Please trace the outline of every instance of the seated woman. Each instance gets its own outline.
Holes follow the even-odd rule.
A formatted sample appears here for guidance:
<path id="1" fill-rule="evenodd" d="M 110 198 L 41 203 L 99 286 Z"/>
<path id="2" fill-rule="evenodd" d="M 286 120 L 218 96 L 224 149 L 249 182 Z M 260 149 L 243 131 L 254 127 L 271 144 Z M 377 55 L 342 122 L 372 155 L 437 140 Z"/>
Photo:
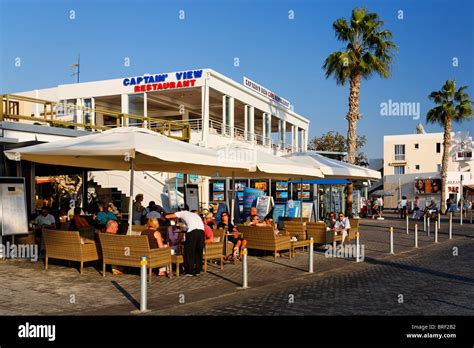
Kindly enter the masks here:
<path id="1" fill-rule="evenodd" d="M 81 216 L 82 211 L 80 207 L 75 207 L 74 210 L 74 214 L 71 220 L 70 226 L 69 229 L 71 231 L 77 231 L 82 228 L 89 227 L 91 227 L 90 226 L 87 220 Z"/>
<path id="2" fill-rule="evenodd" d="M 203 217 L 202 218 L 204 226 L 204 243 L 207 244 L 213 243 L 214 241 L 213 229 L 207 224 L 207 216 Z"/>
<path id="3" fill-rule="evenodd" d="M 266 226 L 271 226 L 273 229 L 274 233 L 276 237 L 281 236 L 281 235 L 274 222 L 271 214 L 267 214 L 269 215 L 265 216 L 263 224 L 261 223 L 256 223 L 253 225 L 259 227 Z M 280 253 L 277 252 L 274 254 L 276 258 L 281 256 Z M 288 231 L 287 234 L 288 235 L 289 235 Z"/>
<path id="4" fill-rule="evenodd" d="M 112 208 L 109 204 L 105 203 L 103 205 L 99 206 L 99 212 L 97 213 L 96 220 L 100 227 L 105 227 L 106 223 L 110 220 L 112 220 L 116 221 L 117 219 L 116 215 L 112 212 Z"/>
<path id="5" fill-rule="evenodd" d="M 326 227 L 331 228 L 329 229 L 334 229 L 334 228 L 336 221 L 335 213 L 332 211 L 331 211 L 328 216 L 328 217 L 325 222 L 326 222 Z"/>
<path id="6" fill-rule="evenodd" d="M 163 239 L 160 232 L 158 230 L 159 224 L 157 218 L 150 218 L 147 222 L 146 229 L 140 233 L 143 235 L 147 235 L 150 249 L 154 249 L 167 247 L 167 245 L 163 243 Z M 166 275 L 166 267 L 162 267 L 159 271 L 159 276 L 163 276 Z"/>
<path id="7" fill-rule="evenodd" d="M 241 250 L 246 247 L 247 241 L 240 236 L 237 229 L 229 220 L 229 214 L 226 212 L 221 212 L 221 221 L 216 228 L 223 228 L 227 233 L 232 234 L 227 239 L 234 245 L 233 249 L 233 253 L 232 257 L 235 263 L 239 263 L 240 259 Z"/>

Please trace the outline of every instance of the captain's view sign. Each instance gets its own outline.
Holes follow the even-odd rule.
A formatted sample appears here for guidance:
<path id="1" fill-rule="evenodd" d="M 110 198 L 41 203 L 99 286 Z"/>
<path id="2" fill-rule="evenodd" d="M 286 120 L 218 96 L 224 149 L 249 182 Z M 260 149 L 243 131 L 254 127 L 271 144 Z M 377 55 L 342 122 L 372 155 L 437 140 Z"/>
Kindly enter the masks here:
<path id="1" fill-rule="evenodd" d="M 188 87 L 194 87 L 198 79 L 202 78 L 203 70 L 191 70 L 179 72 L 153 75 L 146 75 L 128 78 L 123 79 L 123 86 L 133 86 L 135 93 L 161 90 L 174 89 Z"/>
<path id="2" fill-rule="evenodd" d="M 243 81 L 244 86 L 245 86 L 272 100 L 281 105 L 289 109 L 290 109 L 290 102 L 283 98 L 277 95 L 271 91 L 256 83 L 244 76 Z"/>

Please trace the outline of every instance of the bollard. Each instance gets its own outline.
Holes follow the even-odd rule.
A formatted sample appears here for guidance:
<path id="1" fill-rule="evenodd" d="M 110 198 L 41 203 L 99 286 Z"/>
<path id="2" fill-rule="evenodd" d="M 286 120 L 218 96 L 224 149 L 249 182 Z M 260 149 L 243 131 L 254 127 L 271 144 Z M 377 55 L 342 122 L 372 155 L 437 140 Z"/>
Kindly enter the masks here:
<path id="1" fill-rule="evenodd" d="M 449 221 L 449 239 L 452 239 L 452 212 L 450 212 Z"/>
<path id="2" fill-rule="evenodd" d="M 314 255 L 314 246 L 313 248 L 314 241 L 313 237 L 310 238 L 309 253 L 309 273 L 313 273 Z"/>
<path id="3" fill-rule="evenodd" d="M 430 218 L 428 215 L 427 222 L 427 236 L 430 236 Z"/>
<path id="4" fill-rule="evenodd" d="M 359 232 L 356 232 L 356 262 L 361 262 L 360 257 L 360 251 Z"/>
<path id="5" fill-rule="evenodd" d="M 134 314 L 137 314 L 149 312 L 151 311 L 147 309 L 147 264 L 148 264 L 146 256 L 142 256 L 140 259 L 140 288 L 141 286 L 140 293 L 140 310 L 135 310 L 130 313 Z"/>
<path id="6" fill-rule="evenodd" d="M 440 222 L 441 218 L 441 214 L 439 211 L 438 216 L 438 222 L 437 220 L 438 225 L 438 229 L 439 231 L 441 226 L 440 225 L 441 220 Z"/>
<path id="7" fill-rule="evenodd" d="M 414 229 L 414 244 L 415 248 L 418 248 L 418 224 L 415 224 Z"/>
<path id="8" fill-rule="evenodd" d="M 460 217 L 460 225 L 463 225 L 463 203 L 461 199 Z"/>
<path id="9" fill-rule="evenodd" d="M 438 226 L 439 225 L 435 224 L 435 243 L 438 243 Z"/>
<path id="10" fill-rule="evenodd" d="M 470 224 L 474 223 L 473 222 L 473 217 L 472 210 L 473 212 L 473 207 L 471 207 L 470 212 Z"/>
<path id="11" fill-rule="evenodd" d="M 242 256 L 243 256 L 242 260 L 243 282 L 242 287 L 238 288 L 241 289 L 247 289 L 248 287 L 248 253 L 247 248 L 243 248 L 245 249 L 242 249 Z"/>
<path id="12" fill-rule="evenodd" d="M 407 213 L 406 218 L 406 233 L 408 236 L 409 232 L 409 218 Z"/>
<path id="13" fill-rule="evenodd" d="M 390 227 L 390 254 L 394 254 L 393 241 L 393 227 Z"/>
<path id="14" fill-rule="evenodd" d="M 426 232 L 426 215 L 424 214 L 423 218 L 424 220 L 423 231 Z"/>
<path id="15" fill-rule="evenodd" d="M 141 281 L 141 285 L 140 306 L 140 311 L 143 312 L 147 311 L 147 257 L 142 255 L 140 264 L 141 266 L 141 273 L 140 271 L 141 277 L 140 276 Z"/>

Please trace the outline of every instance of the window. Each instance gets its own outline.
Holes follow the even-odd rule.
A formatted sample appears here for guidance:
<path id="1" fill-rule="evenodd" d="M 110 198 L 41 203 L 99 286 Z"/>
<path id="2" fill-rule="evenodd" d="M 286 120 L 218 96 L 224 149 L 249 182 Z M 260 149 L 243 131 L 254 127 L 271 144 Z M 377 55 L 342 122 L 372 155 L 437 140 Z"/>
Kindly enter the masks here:
<path id="1" fill-rule="evenodd" d="M 441 164 L 437 164 L 437 172 L 441 172 Z"/>
<path id="2" fill-rule="evenodd" d="M 405 160 L 405 145 L 395 145 L 395 160 Z"/>
<path id="3" fill-rule="evenodd" d="M 436 153 L 441 153 L 441 143 L 436 143 Z"/>
<path id="4" fill-rule="evenodd" d="M 418 170 L 420 169 L 420 165 L 415 165 L 415 169 Z"/>
<path id="5" fill-rule="evenodd" d="M 405 174 L 405 166 L 395 166 L 394 169 L 396 175 L 403 174 Z"/>
<path id="6" fill-rule="evenodd" d="M 417 149 L 419 149 L 419 144 L 414 144 L 414 148 Z"/>

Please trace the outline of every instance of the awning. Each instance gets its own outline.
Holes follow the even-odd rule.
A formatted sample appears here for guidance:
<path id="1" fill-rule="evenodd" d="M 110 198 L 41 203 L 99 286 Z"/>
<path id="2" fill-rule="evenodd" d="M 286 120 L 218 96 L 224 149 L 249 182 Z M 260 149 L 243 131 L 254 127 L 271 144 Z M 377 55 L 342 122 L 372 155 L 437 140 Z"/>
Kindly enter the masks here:
<path id="1" fill-rule="evenodd" d="M 352 181 L 350 181 L 346 179 L 318 179 L 316 180 L 302 180 L 304 181 L 297 180 L 293 180 L 289 182 L 292 183 L 300 183 L 307 184 L 326 185 L 345 185 L 350 183 Z"/>

